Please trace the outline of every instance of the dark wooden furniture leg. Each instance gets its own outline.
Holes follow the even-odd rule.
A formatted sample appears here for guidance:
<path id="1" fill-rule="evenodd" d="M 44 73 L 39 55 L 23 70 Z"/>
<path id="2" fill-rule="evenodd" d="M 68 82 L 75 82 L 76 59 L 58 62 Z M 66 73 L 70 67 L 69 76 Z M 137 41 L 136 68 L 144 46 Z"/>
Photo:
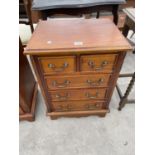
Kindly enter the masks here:
<path id="1" fill-rule="evenodd" d="M 41 14 L 42 20 L 47 20 L 48 15 L 47 15 L 46 11 L 41 11 Z"/>
<path id="2" fill-rule="evenodd" d="M 116 26 L 118 23 L 118 11 L 119 5 L 113 5 L 112 9 L 112 13 L 114 18 L 113 20 Z"/>
<path id="3" fill-rule="evenodd" d="M 97 18 L 101 17 L 100 16 L 100 11 L 97 11 L 96 19 Z"/>
<path id="4" fill-rule="evenodd" d="M 132 78 L 130 82 L 124 95 L 122 95 L 122 93 L 117 83 L 116 88 L 120 98 L 120 102 L 119 105 L 118 110 L 122 110 L 122 109 L 125 105 L 126 104 L 131 103 L 135 103 L 135 100 L 134 99 L 130 99 L 129 101 L 128 97 L 131 91 L 135 81 L 135 73 L 130 73 L 126 74 L 120 74 L 119 77 L 122 78 L 130 77 Z M 125 37 L 127 37 L 128 33 L 130 29 L 134 31 L 135 33 L 135 25 L 134 21 L 130 16 L 130 19 L 127 13 L 125 24 L 123 30 L 123 32 L 122 32 Z M 134 47 L 134 45 L 133 43 L 130 44 L 133 44 L 132 46 Z M 135 50 L 132 52 L 135 53 Z"/>
<path id="5" fill-rule="evenodd" d="M 122 109 L 125 105 L 127 103 L 133 103 L 136 101 L 134 100 L 128 100 L 128 97 L 131 91 L 135 81 L 135 72 L 132 76 L 132 78 L 130 82 L 124 95 L 123 97 L 122 94 L 118 86 L 118 84 L 116 87 L 119 94 L 119 96 L 121 100 L 120 101 L 118 110 L 122 110 Z M 128 75 L 125 75 L 121 77 L 127 76 L 125 77 L 130 77 L 130 75 L 126 76 Z"/>
<path id="6" fill-rule="evenodd" d="M 31 30 L 32 34 L 34 30 L 32 19 L 31 10 L 31 0 L 23 0 L 24 2 L 25 9 L 27 14 L 30 26 Z"/>
<path id="7" fill-rule="evenodd" d="M 122 32 L 125 37 L 127 37 L 129 30 L 130 29 L 128 25 L 126 24 L 125 24 Z"/>

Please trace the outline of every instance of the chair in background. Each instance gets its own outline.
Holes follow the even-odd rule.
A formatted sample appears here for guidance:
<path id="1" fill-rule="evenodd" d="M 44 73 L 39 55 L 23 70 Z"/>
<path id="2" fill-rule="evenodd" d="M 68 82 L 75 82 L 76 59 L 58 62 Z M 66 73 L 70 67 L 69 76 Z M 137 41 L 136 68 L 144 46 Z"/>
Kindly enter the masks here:
<path id="1" fill-rule="evenodd" d="M 111 11 L 114 17 L 113 20 L 116 25 L 117 25 L 118 21 L 118 12 L 119 6 L 120 4 L 124 4 L 127 1 L 123 0 L 115 0 L 111 1 L 107 0 L 101 0 L 96 2 L 95 0 L 88 0 L 80 2 L 76 0 L 68 1 L 70 0 L 60 1 L 55 0 L 51 1 L 45 0 L 46 1 L 38 0 L 34 0 L 33 2 L 32 9 L 35 10 L 40 11 L 43 20 L 47 20 L 47 16 L 48 17 L 55 14 L 61 14 L 76 15 L 91 14 L 89 13 L 97 12 L 96 18 L 99 18 L 100 14 L 100 11 L 106 10 L 107 11 Z"/>
<path id="2" fill-rule="evenodd" d="M 34 30 L 32 21 L 31 10 L 31 0 L 20 0 L 19 3 L 19 23 L 22 24 L 30 25 L 31 30 L 32 34 Z"/>
<path id="3" fill-rule="evenodd" d="M 135 103 L 135 99 L 128 99 L 128 97 L 131 91 L 135 81 L 135 71 L 134 73 L 122 74 L 119 75 L 119 78 L 124 78 L 131 77 L 131 81 L 130 81 L 124 94 L 124 96 L 122 93 L 117 83 L 116 88 L 120 98 L 120 101 L 119 105 L 118 110 L 122 110 L 122 109 L 126 104 L 130 104 Z M 127 8 L 122 10 L 126 13 L 126 19 L 123 31 L 123 34 L 126 38 L 130 29 L 131 30 L 135 33 L 135 9 L 133 8 Z M 134 49 L 134 41 L 133 43 L 130 39 L 129 41 L 133 47 L 133 48 Z M 134 52 L 135 50 L 133 50 L 133 54 L 136 52 Z"/>

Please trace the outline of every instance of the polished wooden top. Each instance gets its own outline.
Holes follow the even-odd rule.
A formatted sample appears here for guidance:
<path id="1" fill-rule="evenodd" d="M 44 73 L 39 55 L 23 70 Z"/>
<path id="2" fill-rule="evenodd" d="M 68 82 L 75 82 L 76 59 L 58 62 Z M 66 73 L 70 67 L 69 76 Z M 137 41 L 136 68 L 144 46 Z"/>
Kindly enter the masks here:
<path id="1" fill-rule="evenodd" d="M 125 51 L 130 50 L 131 48 L 130 44 L 128 42 L 121 33 L 112 21 L 108 19 L 70 19 L 66 20 L 66 19 L 61 20 L 57 19 L 45 21 L 40 21 L 35 30 L 24 52 L 24 54 L 29 54 L 33 55 L 40 54 L 48 54 L 57 53 L 57 54 L 62 52 L 65 53 L 71 53 L 73 54 L 77 52 L 83 53 L 90 52 L 98 51 L 102 52 Z"/>

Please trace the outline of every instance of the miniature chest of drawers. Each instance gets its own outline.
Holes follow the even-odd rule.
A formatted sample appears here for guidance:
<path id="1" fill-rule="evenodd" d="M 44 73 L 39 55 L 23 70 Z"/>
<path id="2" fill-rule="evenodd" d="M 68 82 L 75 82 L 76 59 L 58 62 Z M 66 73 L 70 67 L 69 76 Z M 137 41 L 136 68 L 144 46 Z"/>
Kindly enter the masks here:
<path id="1" fill-rule="evenodd" d="M 106 19 L 69 19 L 67 20 L 56 20 L 40 21 L 33 34 L 24 52 L 24 54 L 30 55 L 31 60 L 45 101 L 47 109 L 47 115 L 54 119 L 58 117 L 65 116 L 69 117 L 72 116 L 82 116 L 95 115 L 104 116 L 109 110 L 109 104 L 123 61 L 127 51 L 132 48 L 117 28 L 110 20 Z"/>

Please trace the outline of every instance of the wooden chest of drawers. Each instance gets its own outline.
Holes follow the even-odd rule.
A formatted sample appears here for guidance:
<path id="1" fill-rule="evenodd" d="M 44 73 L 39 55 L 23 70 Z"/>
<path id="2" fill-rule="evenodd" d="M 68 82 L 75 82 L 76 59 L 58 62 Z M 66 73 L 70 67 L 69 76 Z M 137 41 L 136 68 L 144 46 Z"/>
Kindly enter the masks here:
<path id="1" fill-rule="evenodd" d="M 61 116 L 82 116 L 95 115 L 104 116 L 109 110 L 109 103 L 121 68 L 126 52 L 132 48 L 116 27 L 109 19 L 86 19 L 88 20 L 80 19 L 75 20 L 58 20 L 40 21 L 30 40 L 26 49 L 25 49 L 24 53 L 30 56 L 42 92 L 47 108 L 47 115 L 54 119 Z"/>

